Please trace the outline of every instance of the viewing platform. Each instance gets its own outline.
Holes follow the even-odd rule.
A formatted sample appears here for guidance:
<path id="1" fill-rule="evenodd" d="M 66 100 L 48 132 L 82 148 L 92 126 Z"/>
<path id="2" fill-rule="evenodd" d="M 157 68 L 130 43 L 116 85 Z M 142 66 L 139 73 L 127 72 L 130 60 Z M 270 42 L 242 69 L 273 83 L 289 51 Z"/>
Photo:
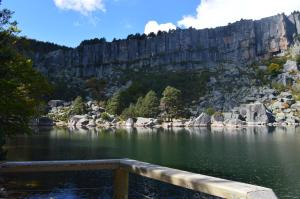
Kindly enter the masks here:
<path id="1" fill-rule="evenodd" d="M 23 162 L 4 162 L 0 163 L 0 174 L 22 173 L 55 172 L 78 171 L 91 171 L 108 170 L 113 172 L 112 179 L 112 199 L 125 199 L 130 198 L 129 193 L 129 187 L 132 182 L 130 176 L 131 174 L 138 176 L 168 184 L 175 185 L 178 189 L 182 188 L 190 190 L 195 192 L 199 192 L 199 197 L 193 197 L 196 198 L 215 198 L 238 199 L 275 199 L 277 198 L 272 189 L 267 188 L 244 183 L 237 182 L 208 176 L 184 171 L 161 166 L 138 161 L 129 159 L 109 159 L 105 160 L 89 160 L 67 161 L 45 161 Z M 201 197 L 201 194 L 206 194 L 210 197 Z"/>

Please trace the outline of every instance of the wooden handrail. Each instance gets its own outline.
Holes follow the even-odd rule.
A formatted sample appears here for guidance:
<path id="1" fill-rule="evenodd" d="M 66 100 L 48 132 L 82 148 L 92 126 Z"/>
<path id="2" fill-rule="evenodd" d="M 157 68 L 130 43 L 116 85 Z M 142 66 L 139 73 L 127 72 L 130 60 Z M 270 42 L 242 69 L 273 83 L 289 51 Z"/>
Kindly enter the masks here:
<path id="1" fill-rule="evenodd" d="M 128 197 L 128 172 L 174 185 L 197 191 L 222 198 L 235 199 L 278 199 L 272 190 L 272 189 L 267 188 L 244 183 L 237 182 L 189 172 L 151 164 L 139 161 L 127 159 L 112 159 L 108 160 L 92 160 L 58 161 L 19 162 L 8 162 L 0 163 L 0 173 L 31 172 L 41 172 L 64 171 L 96 170 L 109 169 L 115 171 L 114 180 L 114 199 L 124 199 Z"/>

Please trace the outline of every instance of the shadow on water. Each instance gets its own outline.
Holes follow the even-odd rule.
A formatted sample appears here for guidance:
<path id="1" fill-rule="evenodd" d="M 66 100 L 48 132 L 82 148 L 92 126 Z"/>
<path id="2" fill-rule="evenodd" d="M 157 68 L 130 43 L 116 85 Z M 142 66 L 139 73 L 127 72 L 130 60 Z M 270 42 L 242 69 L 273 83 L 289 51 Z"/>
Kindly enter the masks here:
<path id="1" fill-rule="evenodd" d="M 145 128 L 133 129 L 65 129 L 61 128 L 47 129 L 40 129 L 29 136 L 18 136 L 10 139 L 6 147 L 8 151 L 7 159 L 20 161 L 33 160 L 54 160 L 129 158 L 175 168 L 218 177 L 250 183 L 272 188 L 280 198 L 297 198 L 300 194 L 300 128 L 289 126 L 287 127 L 250 127 L 241 129 L 215 128 L 197 128 L 149 129 Z"/>

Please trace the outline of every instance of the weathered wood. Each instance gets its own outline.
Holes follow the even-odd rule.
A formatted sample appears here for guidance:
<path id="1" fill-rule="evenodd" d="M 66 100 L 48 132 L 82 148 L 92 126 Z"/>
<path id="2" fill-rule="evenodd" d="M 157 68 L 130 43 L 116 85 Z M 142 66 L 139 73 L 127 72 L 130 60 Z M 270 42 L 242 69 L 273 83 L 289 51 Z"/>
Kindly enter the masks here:
<path id="1" fill-rule="evenodd" d="M 114 171 L 114 187 L 113 192 L 114 190 L 114 194 L 113 198 L 116 199 L 128 199 L 128 195 L 129 181 L 129 175 L 127 171 L 125 169 L 119 168 Z"/>
<path id="2" fill-rule="evenodd" d="M 116 159 L 111 159 L 113 160 L 83 160 L 61 161 L 45 161 L 23 162 L 10 162 L 0 163 L 0 172 L 5 173 L 29 172 L 46 172 L 67 171 L 71 171 L 94 170 L 101 170 L 106 169 L 113 170 L 119 168 L 119 164 L 120 160 Z"/>
<path id="3" fill-rule="evenodd" d="M 151 164 L 133 160 L 123 159 L 120 163 L 122 168 L 126 169 L 129 172 L 146 177 L 157 180 L 167 183 L 186 188 L 219 197 L 223 198 L 232 199 L 255 199 L 253 198 L 262 199 L 275 199 L 277 198 L 272 189 L 238 182 L 207 176 L 184 171 L 169 168 Z"/>
<path id="4" fill-rule="evenodd" d="M 115 159 L 113 160 L 89 160 L 67 161 L 49 161 L 27 162 L 8 162 L 0 163 L 0 173 L 33 172 L 73 171 L 88 170 L 97 170 L 106 169 L 115 170 L 114 181 L 114 199 L 128 199 L 128 172 L 164 182 L 215 196 L 223 198 L 232 199 L 275 199 L 277 198 L 272 189 L 248 184 L 236 182 L 218 178 L 203 175 L 160 166 L 138 161 L 127 159 Z"/>

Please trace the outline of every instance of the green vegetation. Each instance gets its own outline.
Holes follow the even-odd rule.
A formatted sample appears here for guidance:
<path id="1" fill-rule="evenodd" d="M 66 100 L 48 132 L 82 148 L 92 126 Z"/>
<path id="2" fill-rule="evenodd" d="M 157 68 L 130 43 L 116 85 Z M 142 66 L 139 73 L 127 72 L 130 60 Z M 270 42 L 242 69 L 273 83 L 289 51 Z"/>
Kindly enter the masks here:
<path id="1" fill-rule="evenodd" d="M 136 111 L 136 106 L 132 104 L 131 103 L 129 107 L 124 109 L 121 115 L 121 118 L 125 120 L 129 118 L 134 118 L 139 116 Z"/>
<path id="2" fill-rule="evenodd" d="M 297 64 L 300 65 L 300 55 L 297 55 L 295 59 L 296 59 Z"/>
<path id="3" fill-rule="evenodd" d="M 279 92 L 282 92 L 286 90 L 286 86 L 285 85 L 281 83 L 273 82 L 271 86 L 271 87 Z"/>
<path id="4" fill-rule="evenodd" d="M 69 113 L 70 116 L 75 115 L 81 115 L 86 113 L 86 109 L 85 105 L 81 96 L 78 96 L 73 102 L 70 110 Z"/>
<path id="5" fill-rule="evenodd" d="M 164 116 L 168 121 L 173 119 L 174 118 L 178 118 L 182 116 L 183 112 L 182 94 L 181 91 L 173 87 L 169 86 L 167 87 L 166 87 L 162 95 L 163 95 L 162 99 L 161 97 L 160 106 Z"/>
<path id="6" fill-rule="evenodd" d="M 271 63 L 268 67 L 267 70 L 268 73 L 273 76 L 277 75 L 282 72 L 283 66 L 279 64 L 275 63 Z"/>
<path id="7" fill-rule="evenodd" d="M 183 103 L 188 104 L 192 101 L 198 99 L 205 94 L 206 90 L 206 85 L 209 79 L 210 75 L 209 71 L 189 72 L 185 71 L 175 72 L 168 71 L 154 72 L 147 71 L 139 72 L 130 71 L 122 71 L 124 75 L 123 79 L 119 80 L 123 84 L 130 80 L 132 81 L 132 85 L 126 90 L 121 92 L 122 99 L 125 107 L 127 107 L 132 103 L 136 103 L 139 97 L 146 95 L 149 90 L 153 90 L 158 96 L 159 99 L 163 91 L 167 86 L 171 86 L 176 88 L 182 91 L 182 95 L 184 96 Z"/>
<path id="8" fill-rule="evenodd" d="M 285 56 L 281 56 L 283 57 L 273 57 L 267 60 L 264 60 L 263 63 L 264 65 L 269 66 L 272 64 L 276 64 L 280 66 L 278 67 L 283 67 L 283 66 L 287 61 L 288 58 Z"/>
<path id="9" fill-rule="evenodd" d="M 85 45 L 90 45 L 104 43 L 106 42 L 106 39 L 104 38 L 99 38 L 101 39 L 97 38 L 93 38 L 95 39 L 86 40 L 82 41 L 78 47 L 83 47 Z"/>
<path id="10" fill-rule="evenodd" d="M 111 119 L 111 118 L 108 113 L 104 112 L 101 114 L 101 119 L 105 121 L 110 121 Z"/>
<path id="11" fill-rule="evenodd" d="M 155 92 L 151 90 L 151 91 L 148 92 L 145 97 L 140 97 L 137 101 L 135 105 L 134 104 L 130 104 L 130 106 L 123 111 L 120 118 L 125 119 L 137 117 L 141 117 L 154 118 L 158 116 L 159 114 L 159 100 Z"/>
<path id="12" fill-rule="evenodd" d="M 206 113 L 211 116 L 215 114 L 216 112 L 214 108 L 210 107 L 206 109 L 205 113 Z"/>
<path id="13" fill-rule="evenodd" d="M 77 97 L 79 95 L 84 96 L 85 94 L 80 88 L 74 87 L 70 87 L 70 83 L 62 80 L 55 80 L 57 81 L 53 83 L 53 91 L 51 95 L 51 98 L 54 99 L 60 99 L 68 101 L 70 101 Z"/>
<path id="14" fill-rule="evenodd" d="M 19 41 L 17 23 L 11 20 L 12 12 L 6 9 L 0 11 L 0 90 L 0 147 L 2 147 L 5 142 L 6 137 L 21 132 L 23 133 L 30 132 L 28 125 L 29 121 L 34 117 L 40 114 L 44 104 L 43 100 L 51 90 L 51 88 L 45 78 L 32 67 L 32 62 L 16 51 L 16 45 Z M 0 159 L 4 158 L 4 151 L 0 149 Z"/>
<path id="15" fill-rule="evenodd" d="M 85 85 L 91 92 L 93 99 L 99 100 L 103 100 L 105 97 L 105 93 L 104 93 L 106 85 L 107 84 L 105 80 L 101 79 L 98 79 L 94 77 L 87 80 L 86 79 Z"/>
<path id="16" fill-rule="evenodd" d="M 300 100 L 300 82 L 298 81 L 297 83 L 292 86 L 292 94 L 295 100 L 298 100 L 296 101 Z"/>
<path id="17" fill-rule="evenodd" d="M 108 100 L 106 107 L 108 113 L 115 115 L 120 115 L 125 107 L 123 103 L 122 94 L 121 92 L 116 92 L 118 93 L 114 94 L 112 98 Z"/>
<path id="18" fill-rule="evenodd" d="M 26 53 L 30 52 L 30 51 L 42 53 L 46 53 L 44 54 L 57 50 L 67 50 L 71 49 L 71 48 L 64 46 L 63 46 L 48 42 L 44 42 L 38 41 L 34 39 L 22 38 L 20 38 L 17 43 L 16 46 L 18 50 L 18 51 Z"/>

